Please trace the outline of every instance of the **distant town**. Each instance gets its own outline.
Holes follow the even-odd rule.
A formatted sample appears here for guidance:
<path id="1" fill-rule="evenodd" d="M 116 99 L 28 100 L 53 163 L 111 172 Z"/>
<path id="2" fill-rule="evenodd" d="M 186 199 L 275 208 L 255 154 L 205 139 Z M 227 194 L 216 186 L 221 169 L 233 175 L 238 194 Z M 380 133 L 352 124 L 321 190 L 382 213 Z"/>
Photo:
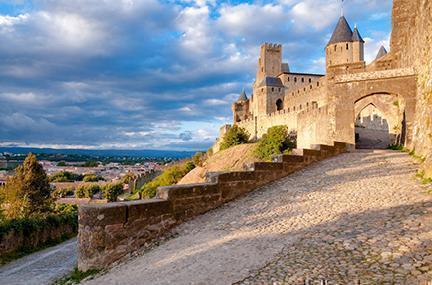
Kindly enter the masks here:
<path id="1" fill-rule="evenodd" d="M 40 153 L 36 154 L 38 160 L 51 180 L 51 185 L 55 188 L 76 188 L 84 182 L 118 182 L 123 181 L 126 176 L 130 177 L 153 178 L 155 174 L 160 173 L 163 167 L 190 155 L 188 152 L 168 152 L 165 154 L 159 151 L 153 155 L 146 153 L 146 156 L 136 156 L 140 153 L 132 153 L 132 155 L 115 155 L 112 150 L 107 156 L 103 153 L 91 154 L 63 153 L 59 150 L 52 153 Z M 14 153 L 6 151 L 0 152 L 0 185 L 4 185 L 8 177 L 13 175 L 16 167 L 22 164 L 27 155 L 27 150 L 20 152 L 14 149 Z M 65 175 L 74 174 L 74 178 L 66 178 L 62 177 L 56 180 L 55 176 L 60 174 Z M 86 177 L 98 177 L 95 179 L 86 179 Z"/>

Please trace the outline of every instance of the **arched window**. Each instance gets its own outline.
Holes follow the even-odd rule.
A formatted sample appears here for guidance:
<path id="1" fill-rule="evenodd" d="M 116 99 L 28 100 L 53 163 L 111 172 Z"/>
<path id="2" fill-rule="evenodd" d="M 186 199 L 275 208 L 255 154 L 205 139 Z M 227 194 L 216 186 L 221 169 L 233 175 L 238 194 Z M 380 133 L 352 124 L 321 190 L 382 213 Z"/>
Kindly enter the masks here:
<path id="1" fill-rule="evenodd" d="M 297 82 L 297 77 L 294 77 L 294 82 Z"/>
<path id="2" fill-rule="evenodd" d="M 336 53 L 337 49 L 337 45 L 334 46 L 334 50 Z"/>
<path id="3" fill-rule="evenodd" d="M 283 110 L 283 101 L 280 99 L 279 98 L 276 102 L 276 105 L 277 111 Z"/>

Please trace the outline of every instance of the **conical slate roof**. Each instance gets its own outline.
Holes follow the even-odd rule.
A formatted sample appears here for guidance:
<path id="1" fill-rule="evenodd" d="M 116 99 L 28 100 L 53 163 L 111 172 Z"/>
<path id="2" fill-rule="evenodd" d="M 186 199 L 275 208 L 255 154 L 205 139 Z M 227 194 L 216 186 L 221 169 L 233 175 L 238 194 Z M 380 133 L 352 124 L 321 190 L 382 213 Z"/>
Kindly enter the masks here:
<path id="1" fill-rule="evenodd" d="M 379 59 L 386 55 L 387 53 L 387 51 L 384 46 L 381 46 L 381 47 L 377 55 L 375 60 Z"/>
<path id="2" fill-rule="evenodd" d="M 333 44 L 343 42 L 352 42 L 353 33 L 345 17 L 341 16 L 339 20 L 331 38 L 327 45 L 327 46 Z"/>
<path id="3" fill-rule="evenodd" d="M 355 42 L 360 42 L 364 43 L 364 41 L 359 32 L 357 26 L 355 26 L 352 37 L 352 41 Z"/>
<path id="4" fill-rule="evenodd" d="M 248 99 L 244 89 L 243 89 L 237 101 L 239 102 L 242 101 L 247 101 Z"/>

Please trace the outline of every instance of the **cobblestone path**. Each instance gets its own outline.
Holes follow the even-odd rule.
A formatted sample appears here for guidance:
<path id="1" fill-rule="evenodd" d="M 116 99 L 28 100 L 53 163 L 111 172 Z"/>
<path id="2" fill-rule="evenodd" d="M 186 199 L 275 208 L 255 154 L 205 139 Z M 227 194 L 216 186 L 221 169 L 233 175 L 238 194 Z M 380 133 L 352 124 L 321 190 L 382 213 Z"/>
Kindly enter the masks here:
<path id="1" fill-rule="evenodd" d="M 74 238 L 56 246 L 45 249 L 19 259 L 0 267 L 0 285 L 46 285 L 51 283 L 72 271 L 76 265 L 76 238 Z"/>
<path id="2" fill-rule="evenodd" d="M 314 285 L 325 278 L 329 284 L 400 284 L 415 285 L 421 281 L 432 280 L 432 195 L 425 192 L 431 187 L 421 185 L 414 179 L 416 164 L 407 154 L 388 151 L 361 151 L 342 155 L 316 164 L 184 224 L 176 229 L 178 235 L 153 249 L 112 269 L 107 273 L 87 282 L 93 284 L 302 284 L 308 279 Z"/>

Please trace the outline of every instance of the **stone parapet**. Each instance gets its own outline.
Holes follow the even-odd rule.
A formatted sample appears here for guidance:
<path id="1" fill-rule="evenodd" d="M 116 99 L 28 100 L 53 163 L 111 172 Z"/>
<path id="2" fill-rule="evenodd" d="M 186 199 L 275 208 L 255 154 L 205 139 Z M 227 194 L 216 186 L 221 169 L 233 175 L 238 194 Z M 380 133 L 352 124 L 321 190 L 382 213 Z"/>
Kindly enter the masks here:
<path id="1" fill-rule="evenodd" d="M 393 78 L 413 76 L 416 74 L 413 68 L 398 68 L 400 69 L 395 69 L 376 71 L 347 74 L 339 75 L 334 78 L 335 83 L 345 83 L 355 81 L 362 81 L 379 80 Z"/>
<path id="2" fill-rule="evenodd" d="M 136 251 L 152 240 L 161 236 L 173 227 L 193 217 L 206 212 L 275 180 L 282 178 L 314 162 L 345 152 L 349 149 L 349 144 L 336 142 L 333 146 L 323 145 L 317 145 L 312 149 L 294 150 L 295 155 L 281 155 L 273 157 L 273 162 L 258 162 L 253 164 L 250 171 L 242 171 L 218 173 L 212 173 L 209 183 L 178 185 L 158 188 L 157 199 L 127 202 L 120 202 L 105 204 L 93 204 L 79 205 L 78 268 L 83 271 L 107 268 L 114 262 Z"/>

